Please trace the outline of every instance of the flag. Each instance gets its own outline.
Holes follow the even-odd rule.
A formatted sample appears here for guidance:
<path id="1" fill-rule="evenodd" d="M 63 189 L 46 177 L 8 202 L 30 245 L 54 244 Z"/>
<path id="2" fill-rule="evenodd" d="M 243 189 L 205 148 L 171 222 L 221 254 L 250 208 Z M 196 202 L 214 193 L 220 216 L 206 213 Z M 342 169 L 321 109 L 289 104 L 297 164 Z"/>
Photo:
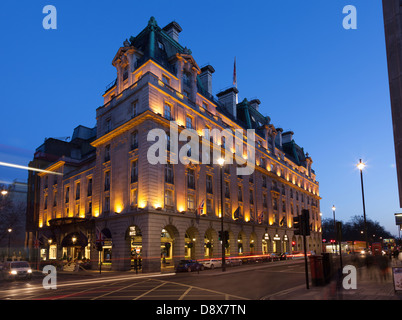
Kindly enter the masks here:
<path id="1" fill-rule="evenodd" d="M 234 60 L 234 64 L 233 79 L 233 84 L 237 89 L 237 79 L 236 64 L 236 56 Z"/>
<path id="2" fill-rule="evenodd" d="M 263 210 L 258 216 L 258 223 L 261 224 L 263 220 L 264 214 Z"/>
<path id="3" fill-rule="evenodd" d="M 199 206 L 197 212 L 197 216 L 199 216 L 203 214 L 204 206 L 205 202 L 203 199 Z"/>
<path id="4" fill-rule="evenodd" d="M 37 239 L 35 239 L 34 242 L 34 248 L 37 248 L 35 249 L 39 248 L 40 244 L 39 240 Z"/>
<path id="5" fill-rule="evenodd" d="M 103 245 L 104 237 L 103 233 L 98 229 L 100 228 L 96 228 L 96 243 L 101 244 Z"/>
<path id="6" fill-rule="evenodd" d="M 234 213 L 234 218 L 235 220 L 239 219 L 240 215 L 240 207 L 238 207 Z"/>

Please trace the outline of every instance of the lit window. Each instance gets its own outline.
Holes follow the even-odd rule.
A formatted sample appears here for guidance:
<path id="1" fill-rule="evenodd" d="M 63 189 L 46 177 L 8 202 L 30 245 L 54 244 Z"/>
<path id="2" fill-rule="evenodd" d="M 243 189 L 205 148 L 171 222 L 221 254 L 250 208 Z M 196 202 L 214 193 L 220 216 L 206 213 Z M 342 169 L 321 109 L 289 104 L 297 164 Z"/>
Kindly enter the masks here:
<path id="1" fill-rule="evenodd" d="M 189 210 L 193 210 L 195 209 L 195 205 L 194 196 L 192 195 L 188 195 L 187 199 L 188 201 L 187 200 L 187 205 Z"/>
<path id="2" fill-rule="evenodd" d="M 165 192 L 165 205 L 168 206 L 173 206 L 173 191 L 171 190 L 166 189 Z"/>
<path id="3" fill-rule="evenodd" d="M 191 116 L 187 115 L 186 118 L 186 128 L 191 129 L 193 129 L 193 118 Z"/>
<path id="4" fill-rule="evenodd" d="M 164 117 L 169 120 L 172 120 L 172 108 L 169 104 L 165 103 L 164 106 Z"/>
<path id="5" fill-rule="evenodd" d="M 162 82 L 163 82 L 168 85 L 170 85 L 170 78 L 167 76 L 163 74 L 162 77 Z"/>

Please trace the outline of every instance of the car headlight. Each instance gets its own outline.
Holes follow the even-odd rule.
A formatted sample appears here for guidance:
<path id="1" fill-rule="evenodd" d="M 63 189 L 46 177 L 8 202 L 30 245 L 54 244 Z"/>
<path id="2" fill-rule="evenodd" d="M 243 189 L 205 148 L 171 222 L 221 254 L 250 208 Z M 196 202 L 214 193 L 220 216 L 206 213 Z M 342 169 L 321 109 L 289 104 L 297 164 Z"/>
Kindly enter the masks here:
<path id="1" fill-rule="evenodd" d="M 17 273 L 17 271 L 16 270 L 12 270 L 10 273 L 14 275 L 18 274 Z"/>
<path id="2" fill-rule="evenodd" d="M 28 273 L 32 273 L 32 269 L 28 269 L 27 272 Z"/>

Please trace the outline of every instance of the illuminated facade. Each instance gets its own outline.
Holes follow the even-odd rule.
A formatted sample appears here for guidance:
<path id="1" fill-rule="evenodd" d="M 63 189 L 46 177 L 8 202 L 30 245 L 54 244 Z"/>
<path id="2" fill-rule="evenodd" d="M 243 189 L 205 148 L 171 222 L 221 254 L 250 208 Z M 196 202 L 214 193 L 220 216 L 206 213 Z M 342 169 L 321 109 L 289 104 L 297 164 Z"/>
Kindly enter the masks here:
<path id="1" fill-rule="evenodd" d="M 293 132 L 284 132 L 270 123 L 270 119 L 259 114 L 259 99 L 237 103 L 237 88 L 233 87 L 217 94 L 217 98 L 212 95 L 212 75 L 215 70 L 209 65 L 200 68 L 188 49 L 179 44 L 180 27 L 175 21 L 161 29 L 152 17 L 146 28 L 136 36 L 126 40 L 111 62 L 117 71 L 117 76 L 104 93 L 104 105 L 97 109 L 96 136 L 88 135 L 84 141 L 90 141 L 90 146 L 78 158 L 63 157 L 46 168 L 64 176 L 41 173 L 40 205 L 38 224 L 43 246 L 49 249 L 46 258 L 77 257 L 77 252 L 97 265 L 99 258 L 114 270 L 129 270 L 135 254 L 141 255 L 143 272 L 159 271 L 162 266 L 172 266 L 182 258 L 201 259 L 221 256 L 221 247 L 218 237 L 221 221 L 221 199 L 220 166 L 214 163 L 202 164 L 194 162 L 173 164 L 169 163 L 172 155 L 168 144 L 166 164 L 150 164 L 147 153 L 155 142 L 146 138 L 151 129 L 163 129 L 166 133 L 166 139 L 170 142 L 169 128 L 172 122 L 181 130 L 192 127 L 212 150 L 225 150 L 225 140 L 215 134 L 204 133 L 203 129 L 217 130 L 255 129 L 255 169 L 252 175 L 236 175 L 237 164 L 226 165 L 223 170 L 224 228 L 230 233 L 226 254 L 232 256 L 288 252 L 302 250 L 302 237 L 294 235 L 293 216 L 300 214 L 302 209 L 309 209 L 311 234 L 308 238 L 307 248 L 321 253 L 321 227 L 319 186 L 312 166 L 312 159 L 293 141 Z M 94 248 L 99 235 L 97 230 L 102 231 L 104 246 L 100 253 Z M 179 141 L 179 147 L 186 143 Z M 248 142 L 244 138 L 244 148 Z"/>

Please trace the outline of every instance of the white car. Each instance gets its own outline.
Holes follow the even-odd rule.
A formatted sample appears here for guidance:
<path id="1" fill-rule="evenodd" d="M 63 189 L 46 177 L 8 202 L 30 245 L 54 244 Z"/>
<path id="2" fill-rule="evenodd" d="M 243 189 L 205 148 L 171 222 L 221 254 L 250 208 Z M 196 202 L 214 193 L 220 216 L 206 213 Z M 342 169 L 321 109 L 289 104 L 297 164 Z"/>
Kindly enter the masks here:
<path id="1" fill-rule="evenodd" d="M 208 260 L 205 260 L 201 262 L 204 266 L 206 268 L 212 269 L 223 266 L 222 265 L 222 263 L 220 259 L 212 259 Z"/>
<path id="2" fill-rule="evenodd" d="M 25 261 L 5 261 L 3 265 L 2 272 L 4 279 L 10 280 L 15 279 L 25 278 L 26 279 L 31 279 L 32 274 L 32 270 L 30 267 L 29 263 Z"/>
<path id="3" fill-rule="evenodd" d="M 242 259 L 238 258 L 230 258 L 226 259 L 225 263 L 230 266 L 237 266 L 242 265 Z"/>

